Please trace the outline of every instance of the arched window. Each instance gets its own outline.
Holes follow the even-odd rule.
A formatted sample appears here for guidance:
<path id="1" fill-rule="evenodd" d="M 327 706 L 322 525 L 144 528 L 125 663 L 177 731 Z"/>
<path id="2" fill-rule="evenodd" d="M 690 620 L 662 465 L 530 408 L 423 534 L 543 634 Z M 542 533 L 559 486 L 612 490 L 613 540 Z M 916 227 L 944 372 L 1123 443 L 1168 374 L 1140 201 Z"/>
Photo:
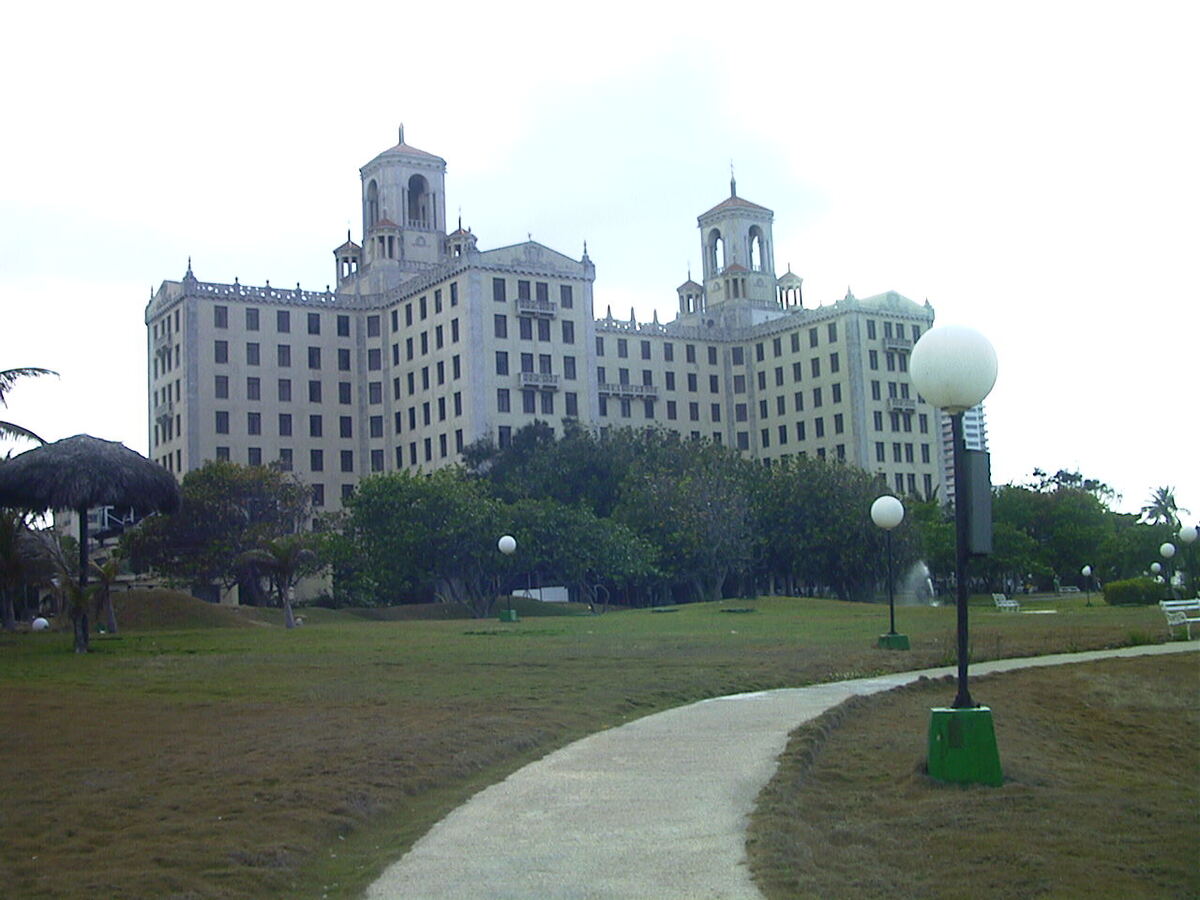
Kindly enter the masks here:
<path id="1" fill-rule="evenodd" d="M 373 180 L 369 182 L 367 193 L 367 211 L 368 225 L 373 225 L 379 221 L 380 215 L 377 183 Z"/>
<path id="2" fill-rule="evenodd" d="M 709 275 L 715 275 L 722 271 L 726 264 L 726 256 L 725 243 L 719 230 L 714 228 L 709 235 L 707 246 L 708 263 Z"/>
<path id="3" fill-rule="evenodd" d="M 750 267 L 752 271 L 763 271 L 767 266 L 767 248 L 764 234 L 761 228 L 756 225 L 750 228 L 748 235 L 748 244 L 750 255 Z"/>
<path id="4" fill-rule="evenodd" d="M 428 184 L 425 178 L 418 173 L 410 177 L 408 184 L 408 226 L 422 228 L 429 227 L 429 193 Z"/>

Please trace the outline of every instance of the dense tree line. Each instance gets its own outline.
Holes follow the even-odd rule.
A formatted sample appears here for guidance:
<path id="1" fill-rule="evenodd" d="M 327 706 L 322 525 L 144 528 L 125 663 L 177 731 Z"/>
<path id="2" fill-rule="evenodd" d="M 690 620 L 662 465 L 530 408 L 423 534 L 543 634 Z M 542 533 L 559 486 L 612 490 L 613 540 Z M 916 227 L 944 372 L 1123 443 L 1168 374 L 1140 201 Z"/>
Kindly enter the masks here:
<path id="1" fill-rule="evenodd" d="M 369 476 L 302 547 L 289 538 L 311 514 L 304 486 L 277 471 L 215 462 L 185 476 L 181 512 L 149 520 L 126 539 L 129 554 L 180 582 L 240 583 L 252 598 L 255 584 L 268 583 L 262 599 L 284 605 L 297 575 L 323 565 L 331 568 L 332 603 L 376 606 L 436 599 L 460 603 L 477 616 L 488 616 L 498 595 L 526 585 L 566 584 L 582 602 L 648 604 L 770 593 L 868 600 L 883 595 L 886 535 L 870 521 L 870 504 L 889 489 L 877 475 L 834 461 L 792 457 L 764 467 L 719 444 L 654 429 L 591 430 L 568 421 L 560 437 L 542 421 L 517 432 L 504 449 L 484 440 L 466 448 L 463 465 L 425 474 L 401 472 Z M 994 554 L 971 563 L 974 590 L 1050 589 L 1057 584 L 1084 586 L 1081 568 L 1089 564 L 1100 582 L 1141 574 L 1180 525 L 1173 495 L 1159 496 L 1138 517 L 1109 510 L 1113 493 L 1104 483 L 1062 470 L 1051 477 L 1038 470 L 1029 484 L 997 486 L 993 496 Z M 954 568 L 954 531 L 949 512 L 935 500 L 905 498 L 906 520 L 891 534 L 897 573 L 921 559 L 946 588 Z M 497 539 L 506 533 L 516 538 L 518 551 L 510 558 L 497 551 Z"/>

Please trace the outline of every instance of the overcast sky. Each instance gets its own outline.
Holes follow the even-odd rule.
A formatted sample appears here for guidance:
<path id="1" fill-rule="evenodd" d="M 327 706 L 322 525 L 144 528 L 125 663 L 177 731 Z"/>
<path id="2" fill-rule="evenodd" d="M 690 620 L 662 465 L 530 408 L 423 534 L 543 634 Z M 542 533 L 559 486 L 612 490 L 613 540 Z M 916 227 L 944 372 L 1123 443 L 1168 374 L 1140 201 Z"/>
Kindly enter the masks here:
<path id="1" fill-rule="evenodd" d="M 935 307 L 939 322 L 975 326 L 996 345 L 1001 374 L 987 404 L 994 483 L 1024 482 L 1035 467 L 1079 469 L 1112 485 L 1132 512 L 1163 484 L 1200 517 L 1197 454 L 1200 208 L 1197 7 L 1187 3 L 828 3 L 691 4 L 663 13 L 648 3 L 443 3 L 444 18 L 411 11 L 415 4 L 83 3 L 68 1 L 9 9 L 0 72 L 7 87 L 0 221 L 0 368 L 40 364 L 62 376 L 16 387 L 6 416 L 54 440 L 84 431 L 147 452 L 145 304 L 154 286 L 183 275 L 189 255 L 200 280 L 323 289 L 334 278 L 333 248 L 360 229 L 358 168 L 395 142 L 402 121 L 408 143 L 447 159 L 447 213 L 473 229 L 484 249 L 532 238 L 578 258 L 585 241 L 596 267 L 596 314 L 674 318 L 675 287 L 700 268 L 697 216 L 727 196 L 731 160 L 741 196 L 774 210 L 775 264 L 803 276 L 806 305 L 893 290 Z"/>

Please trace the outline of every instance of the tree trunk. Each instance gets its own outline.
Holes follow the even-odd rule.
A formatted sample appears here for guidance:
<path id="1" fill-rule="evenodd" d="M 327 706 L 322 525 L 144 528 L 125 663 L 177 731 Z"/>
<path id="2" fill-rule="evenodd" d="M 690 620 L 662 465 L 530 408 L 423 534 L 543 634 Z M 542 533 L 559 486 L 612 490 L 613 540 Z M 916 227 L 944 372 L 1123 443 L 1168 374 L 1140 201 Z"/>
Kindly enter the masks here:
<path id="1" fill-rule="evenodd" d="M 11 589 L 6 589 L 0 592 L 3 597 L 3 629 L 6 631 L 15 631 L 16 625 L 16 620 L 14 604 Z"/>
<path id="2" fill-rule="evenodd" d="M 107 614 L 108 628 L 110 634 L 118 634 L 118 627 L 111 591 L 107 595 L 105 606 Z"/>
<path id="3" fill-rule="evenodd" d="M 296 627 L 296 622 L 292 606 L 290 600 L 285 594 L 283 601 L 283 605 L 285 624 L 286 629 L 291 629 Z"/>
<path id="4" fill-rule="evenodd" d="M 72 616 L 74 631 L 74 653 L 89 653 L 88 618 L 86 611 L 79 611 Z"/>

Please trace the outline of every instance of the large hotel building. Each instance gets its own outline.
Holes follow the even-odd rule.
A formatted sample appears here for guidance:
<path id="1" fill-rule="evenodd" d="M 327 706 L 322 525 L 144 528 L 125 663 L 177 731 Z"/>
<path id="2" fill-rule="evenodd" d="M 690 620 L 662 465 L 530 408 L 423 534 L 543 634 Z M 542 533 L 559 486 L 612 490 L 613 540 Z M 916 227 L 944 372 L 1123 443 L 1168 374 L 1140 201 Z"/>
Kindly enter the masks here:
<path id="1" fill-rule="evenodd" d="M 703 281 L 688 279 L 677 288 L 678 310 L 672 322 L 595 317 L 594 267 L 585 250 L 578 260 L 534 241 L 484 250 L 472 232 L 446 222 L 445 160 L 406 144 L 401 140 L 362 167 L 362 242 L 347 240 L 333 252 L 337 281 L 324 292 L 199 281 L 189 268 L 181 281 L 164 281 L 146 307 L 151 456 L 179 476 L 211 459 L 282 466 L 311 484 L 317 508 L 334 509 L 364 475 L 395 470 L 426 471 L 457 462 L 465 445 L 488 436 L 503 446 L 520 427 L 540 418 L 559 428 L 565 418 L 596 428 L 657 426 L 731 446 L 765 463 L 794 454 L 836 459 L 883 475 L 895 492 L 926 497 L 942 487 L 942 428 L 938 412 L 918 398 L 907 373 L 908 353 L 935 317 L 932 309 L 893 292 L 805 307 L 801 279 L 790 271 L 776 276 L 771 210 L 740 197 L 732 180 L 729 195 L 699 217 Z"/>

